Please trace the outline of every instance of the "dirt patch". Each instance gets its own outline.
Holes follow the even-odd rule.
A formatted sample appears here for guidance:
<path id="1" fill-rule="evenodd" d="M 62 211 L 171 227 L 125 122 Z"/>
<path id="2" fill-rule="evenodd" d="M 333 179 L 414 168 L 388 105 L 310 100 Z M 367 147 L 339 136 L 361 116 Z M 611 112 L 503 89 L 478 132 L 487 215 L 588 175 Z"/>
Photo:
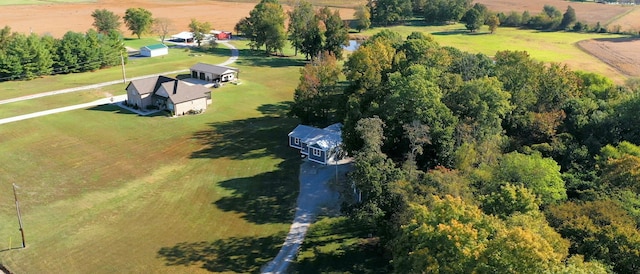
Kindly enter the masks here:
<path id="1" fill-rule="evenodd" d="M 564 13 L 569 5 L 575 10 L 578 20 L 585 22 L 591 25 L 599 22 L 604 25 L 615 18 L 622 15 L 634 8 L 633 6 L 613 5 L 600 4 L 593 2 L 569 2 L 562 0 L 546 0 L 532 1 L 510 0 L 477 0 L 476 2 L 486 5 L 490 10 L 507 13 L 511 11 L 523 12 L 528 10 L 532 16 L 542 12 L 544 5 L 550 5 L 555 7 L 563 13 Z M 623 16 L 627 17 L 628 15 Z"/>
<path id="2" fill-rule="evenodd" d="M 233 31 L 235 24 L 242 18 L 248 16 L 258 1 L 251 3 L 225 2 L 201 0 L 175 1 L 141 0 L 100 0 L 95 3 L 81 3 L 34 5 L 0 6 L 0 18 L 15 31 L 24 33 L 49 34 L 59 38 L 68 31 L 85 32 L 92 27 L 93 19 L 90 14 L 97 9 L 107 9 L 123 17 L 127 8 L 140 7 L 150 10 L 154 17 L 162 17 L 171 19 L 173 27 L 170 33 L 175 33 L 188 30 L 188 25 L 193 17 L 197 20 L 210 22 L 215 29 Z M 343 19 L 353 18 L 353 9 L 338 9 Z M 123 24 L 121 29 L 125 35 L 132 36 Z"/>
<path id="3" fill-rule="evenodd" d="M 625 75 L 633 77 L 640 77 L 640 51 L 636 51 L 640 46 L 640 39 L 626 38 L 620 38 L 618 39 L 601 39 L 587 40 L 579 42 L 578 46 L 590 54 L 596 57 L 602 61 L 613 67 Z"/>

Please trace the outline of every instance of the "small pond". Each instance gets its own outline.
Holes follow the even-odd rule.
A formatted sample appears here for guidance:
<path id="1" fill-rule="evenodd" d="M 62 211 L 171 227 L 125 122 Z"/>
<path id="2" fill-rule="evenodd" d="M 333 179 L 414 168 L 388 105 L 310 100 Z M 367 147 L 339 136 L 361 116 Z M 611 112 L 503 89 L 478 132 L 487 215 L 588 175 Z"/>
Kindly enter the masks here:
<path id="1" fill-rule="evenodd" d="M 361 40 L 349 40 L 348 42 L 348 46 L 343 46 L 343 50 L 344 49 L 348 51 L 353 51 L 357 50 L 362 42 Z"/>

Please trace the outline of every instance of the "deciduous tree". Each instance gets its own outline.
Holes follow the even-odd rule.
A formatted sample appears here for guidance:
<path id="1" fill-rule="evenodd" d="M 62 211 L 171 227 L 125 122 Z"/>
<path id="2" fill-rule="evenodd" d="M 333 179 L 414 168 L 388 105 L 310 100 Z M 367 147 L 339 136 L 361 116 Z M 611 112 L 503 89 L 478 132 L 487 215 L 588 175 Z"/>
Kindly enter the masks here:
<path id="1" fill-rule="evenodd" d="M 166 36 L 172 31 L 173 25 L 172 20 L 168 18 L 161 17 L 159 18 L 154 18 L 153 20 L 152 31 L 160 37 L 162 43 L 164 43 Z"/>
<path id="2" fill-rule="evenodd" d="M 348 43 L 348 31 L 344 23 L 340 17 L 338 10 L 332 11 L 327 7 L 325 7 L 320 10 L 320 16 L 323 22 L 326 29 L 324 33 L 324 45 L 323 50 L 333 55 L 338 59 L 342 59 L 343 46 Z"/>
<path id="3" fill-rule="evenodd" d="M 368 9 L 365 5 L 361 5 L 356 8 L 356 9 L 353 16 L 356 20 L 355 24 L 355 28 L 358 32 L 362 32 L 361 31 L 369 28 L 371 24 L 371 15 L 369 7 Z"/>
<path id="4" fill-rule="evenodd" d="M 291 108 L 291 114 L 299 118 L 303 124 L 310 124 L 321 125 L 328 122 L 330 113 L 336 110 L 334 108 L 337 102 L 334 98 L 338 92 L 337 84 L 341 71 L 334 56 L 328 54 L 324 54 L 307 65 L 301 71 L 300 81 L 294 93 L 294 102 Z"/>
<path id="5" fill-rule="evenodd" d="M 152 12 L 143 8 L 130 8 L 125 11 L 124 21 L 128 28 L 135 35 L 140 39 L 141 35 L 148 32 L 153 22 Z"/>
<path id="6" fill-rule="evenodd" d="M 297 3 L 293 10 L 289 12 L 288 40 L 290 41 L 295 50 L 295 54 L 297 55 L 299 51 L 305 53 L 308 60 L 310 54 L 312 58 L 319 52 L 322 44 L 320 30 L 318 26 L 319 20 L 311 3 L 305 0 L 304 0 Z M 307 48 L 307 46 L 311 46 L 313 48 Z"/>
<path id="7" fill-rule="evenodd" d="M 281 52 L 287 39 L 284 25 L 285 15 L 281 4 L 276 0 L 263 0 L 259 3 L 258 3 L 250 13 L 250 16 L 246 18 L 246 22 L 242 19 L 236 27 L 238 28 L 248 35 L 251 42 L 251 47 L 258 48 L 265 46 L 265 53 L 269 54 L 273 52 Z"/>
<path id="8" fill-rule="evenodd" d="M 192 18 L 190 23 L 189 26 L 189 30 L 193 33 L 194 37 L 194 41 L 195 39 L 199 48 L 200 47 L 202 42 L 206 37 L 206 35 L 210 33 L 211 28 L 212 28 L 210 23 L 208 22 L 200 22 L 193 18 Z"/>
<path id="9" fill-rule="evenodd" d="M 95 9 L 91 15 L 94 20 L 93 25 L 99 33 L 106 34 L 112 30 L 119 31 L 119 29 L 121 24 L 120 20 L 120 16 L 119 16 L 112 12 L 108 10 L 104 9 Z"/>

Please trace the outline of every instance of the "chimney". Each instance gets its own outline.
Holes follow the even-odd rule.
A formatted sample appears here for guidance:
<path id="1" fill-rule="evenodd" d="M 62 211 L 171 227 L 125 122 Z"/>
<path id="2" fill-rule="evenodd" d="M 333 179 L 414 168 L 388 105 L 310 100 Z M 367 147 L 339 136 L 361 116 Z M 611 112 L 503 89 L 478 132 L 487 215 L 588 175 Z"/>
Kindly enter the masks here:
<path id="1" fill-rule="evenodd" d="M 177 87 L 179 79 L 178 81 L 177 79 L 174 81 L 173 94 L 176 94 L 177 92 Z"/>

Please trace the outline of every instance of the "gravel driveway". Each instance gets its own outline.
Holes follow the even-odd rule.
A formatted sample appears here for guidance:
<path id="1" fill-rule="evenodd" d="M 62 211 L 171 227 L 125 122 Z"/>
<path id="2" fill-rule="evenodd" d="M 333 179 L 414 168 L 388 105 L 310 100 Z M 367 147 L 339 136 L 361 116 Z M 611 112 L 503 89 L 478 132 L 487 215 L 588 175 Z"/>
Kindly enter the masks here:
<path id="1" fill-rule="evenodd" d="M 320 165 L 307 160 L 300 165 L 300 188 L 295 216 L 289 232 L 281 249 L 275 259 L 263 267 L 261 273 L 284 273 L 290 264 L 294 260 L 303 241 L 309 227 L 315 220 L 319 213 L 329 210 L 336 210 L 339 206 L 339 194 L 329 189 L 329 181 L 337 176 L 343 176 L 349 170 L 351 165 L 347 162 L 336 165 Z"/>

